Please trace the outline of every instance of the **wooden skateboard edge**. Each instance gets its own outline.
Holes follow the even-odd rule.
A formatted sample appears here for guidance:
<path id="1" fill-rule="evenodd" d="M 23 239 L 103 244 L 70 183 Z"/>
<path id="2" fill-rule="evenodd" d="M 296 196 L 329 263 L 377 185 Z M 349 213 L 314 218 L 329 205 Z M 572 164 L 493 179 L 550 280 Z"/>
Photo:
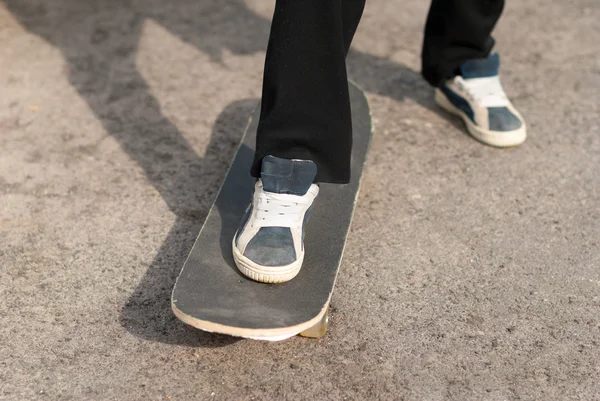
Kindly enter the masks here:
<path id="1" fill-rule="evenodd" d="M 221 324 L 199 319 L 193 317 L 180 310 L 177 306 L 175 301 L 171 299 L 171 308 L 176 317 L 188 325 L 207 332 L 222 334 L 250 339 L 254 339 L 272 341 L 280 341 L 297 335 L 309 329 L 318 324 L 327 312 L 331 299 L 332 292 L 330 294 L 329 299 L 318 315 L 308 321 L 292 326 L 272 329 L 264 328 L 256 329 L 231 326 Z"/>

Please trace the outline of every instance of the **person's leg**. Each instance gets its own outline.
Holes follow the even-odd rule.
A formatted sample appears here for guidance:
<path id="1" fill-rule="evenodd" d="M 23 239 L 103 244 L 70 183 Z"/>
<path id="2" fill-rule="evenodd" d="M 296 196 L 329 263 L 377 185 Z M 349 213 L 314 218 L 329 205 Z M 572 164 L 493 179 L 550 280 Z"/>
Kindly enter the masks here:
<path id="1" fill-rule="evenodd" d="M 426 24 L 422 53 L 422 73 L 424 77 L 432 86 L 437 87 L 447 80 L 458 74 L 460 65 L 469 60 L 486 58 L 490 53 L 495 43 L 491 33 L 501 15 L 504 5 L 504 0 L 432 0 Z"/>
<path id="2" fill-rule="evenodd" d="M 366 0 L 342 0 L 342 13 L 344 42 L 345 54 L 347 55 L 351 46 L 355 34 L 363 14 Z"/>
<path id="3" fill-rule="evenodd" d="M 319 193 L 319 186 L 313 182 L 345 183 L 349 181 L 352 140 L 351 113 L 345 62 L 345 58 L 362 13 L 365 0 L 278 0 L 276 6 L 266 58 L 261 114 L 257 135 L 257 147 L 252 173 L 257 179 L 253 199 L 233 239 L 233 258 L 239 270 L 253 280 L 270 283 L 288 281 L 298 274 L 304 259 L 304 231 L 312 205 Z"/>
<path id="4" fill-rule="evenodd" d="M 286 159 L 313 160 L 317 166 L 317 176 L 315 180 L 320 182 L 345 183 L 349 181 L 352 138 L 351 115 L 345 61 L 346 53 L 362 12 L 365 0 L 278 0 L 275 9 L 265 63 L 261 115 L 257 134 L 256 153 L 252 171 L 253 176 L 260 177 L 261 164 L 264 157 L 270 155 Z"/>

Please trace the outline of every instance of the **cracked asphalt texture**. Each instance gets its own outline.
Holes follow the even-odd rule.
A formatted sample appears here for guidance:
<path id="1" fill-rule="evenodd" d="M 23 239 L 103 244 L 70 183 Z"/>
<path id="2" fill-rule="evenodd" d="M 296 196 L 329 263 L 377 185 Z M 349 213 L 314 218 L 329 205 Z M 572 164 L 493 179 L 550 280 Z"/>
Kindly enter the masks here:
<path id="1" fill-rule="evenodd" d="M 0 0 L 0 400 L 386 399 L 407 400 L 600 400 L 600 4 L 597 0 L 509 1 L 495 34 L 502 59 L 503 85 L 528 122 L 529 140 L 519 148 L 502 150 L 483 146 L 466 135 L 462 122 L 437 109 L 431 90 L 419 75 L 419 55 L 428 2 L 370 0 L 348 60 L 349 75 L 368 93 L 376 128 L 358 205 L 332 305 L 330 330 L 323 340 L 295 338 L 279 343 L 256 342 L 203 333 L 178 322 L 169 309 L 170 291 L 222 181 L 250 113 L 257 103 L 273 2 L 265 0 L 128 0 Z"/>

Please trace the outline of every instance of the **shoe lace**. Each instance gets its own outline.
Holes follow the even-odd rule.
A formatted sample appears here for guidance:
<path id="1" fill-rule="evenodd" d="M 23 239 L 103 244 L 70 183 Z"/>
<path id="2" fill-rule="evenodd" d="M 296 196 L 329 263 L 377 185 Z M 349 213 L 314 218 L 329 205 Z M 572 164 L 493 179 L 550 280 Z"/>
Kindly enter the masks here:
<path id="1" fill-rule="evenodd" d="M 466 92 L 475 102 L 483 107 L 503 107 L 509 104 L 508 98 L 502 86 L 498 77 L 473 78 L 466 80 L 459 76 L 456 81 L 460 88 Z"/>
<path id="2" fill-rule="evenodd" d="M 264 227 L 300 227 L 304 217 L 304 212 L 311 203 L 306 197 L 286 194 L 279 194 L 261 191 L 258 195 L 256 218 L 259 226 Z"/>

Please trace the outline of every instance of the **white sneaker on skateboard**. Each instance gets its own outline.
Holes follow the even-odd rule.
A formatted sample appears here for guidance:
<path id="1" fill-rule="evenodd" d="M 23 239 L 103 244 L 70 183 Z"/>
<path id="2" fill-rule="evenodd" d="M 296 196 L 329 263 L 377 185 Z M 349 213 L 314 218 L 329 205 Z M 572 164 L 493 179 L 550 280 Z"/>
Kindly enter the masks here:
<path id="1" fill-rule="evenodd" d="M 268 156 L 262 162 L 261 178 L 256 183 L 252 202 L 247 211 L 233 240 L 233 256 L 238 269 L 246 276 L 256 281 L 268 283 L 278 283 L 288 281 L 295 277 L 301 268 L 305 252 L 303 243 L 305 226 L 308 220 L 310 209 L 319 192 L 319 187 L 313 183 L 317 170 L 315 162 L 307 160 L 291 160 Z"/>

